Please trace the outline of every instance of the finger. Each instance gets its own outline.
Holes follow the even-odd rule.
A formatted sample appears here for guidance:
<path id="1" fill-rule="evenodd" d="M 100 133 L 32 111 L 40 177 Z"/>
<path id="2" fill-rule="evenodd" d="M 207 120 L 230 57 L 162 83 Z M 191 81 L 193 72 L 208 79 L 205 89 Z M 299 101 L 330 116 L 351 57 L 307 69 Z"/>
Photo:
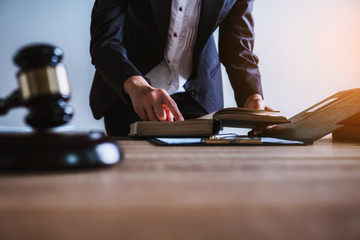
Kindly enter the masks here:
<path id="1" fill-rule="evenodd" d="M 157 120 L 161 121 L 165 121 L 166 119 L 166 114 L 163 107 L 163 104 L 156 104 L 156 107 L 155 105 L 154 110 Z"/>
<path id="2" fill-rule="evenodd" d="M 149 121 L 148 117 L 147 116 L 146 112 L 144 108 L 139 108 L 141 109 L 134 109 L 137 114 L 138 114 L 142 121 Z"/>
<path id="3" fill-rule="evenodd" d="M 270 125 L 266 126 L 265 130 L 268 130 L 273 128 L 277 126 L 276 124 L 274 125 Z"/>
<path id="4" fill-rule="evenodd" d="M 173 101 L 170 97 L 168 98 L 164 98 L 164 103 L 168 108 L 173 115 L 176 121 L 184 121 L 184 119 L 177 106 L 175 102 L 176 101 Z"/>
<path id="5" fill-rule="evenodd" d="M 265 105 L 263 101 L 261 100 L 257 100 L 256 103 L 256 109 L 263 110 L 265 109 Z"/>
<path id="6" fill-rule="evenodd" d="M 146 114 L 150 122 L 151 121 L 158 121 L 158 118 L 157 118 L 153 108 L 152 105 L 150 105 L 145 108 Z"/>
<path id="7" fill-rule="evenodd" d="M 259 100 L 253 100 L 248 104 L 248 108 L 259 110 L 262 110 L 261 103 L 261 101 Z"/>
<path id="8" fill-rule="evenodd" d="M 269 111 L 273 111 L 275 110 L 270 107 L 266 106 L 265 105 L 265 110 Z"/>
<path id="9" fill-rule="evenodd" d="M 174 117 L 169 108 L 164 104 L 163 103 L 163 108 L 166 114 L 166 117 L 167 121 L 173 121 Z"/>
<path id="10" fill-rule="evenodd" d="M 265 131 L 262 129 L 252 129 L 252 130 L 248 132 L 248 136 L 256 136 L 261 134 Z"/>
<path id="11" fill-rule="evenodd" d="M 260 109 L 261 108 L 260 103 L 260 102 L 261 101 L 257 100 L 253 102 L 254 104 L 254 108 L 256 109 Z"/>

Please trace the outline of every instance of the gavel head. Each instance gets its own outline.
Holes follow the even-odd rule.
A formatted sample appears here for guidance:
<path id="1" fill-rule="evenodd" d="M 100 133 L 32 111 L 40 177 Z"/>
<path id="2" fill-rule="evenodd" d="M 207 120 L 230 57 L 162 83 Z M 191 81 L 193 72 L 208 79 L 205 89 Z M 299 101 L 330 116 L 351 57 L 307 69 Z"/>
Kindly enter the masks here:
<path id="1" fill-rule="evenodd" d="M 69 101 L 71 92 L 66 69 L 62 63 L 63 53 L 61 49 L 47 44 L 38 44 L 24 47 L 17 52 L 14 58 L 14 63 L 20 67 L 17 76 L 22 103 L 29 109 L 29 113 L 26 118 L 27 124 L 38 130 L 46 129 L 56 127 L 69 122 L 73 115 L 73 108 L 69 106 L 67 102 Z"/>

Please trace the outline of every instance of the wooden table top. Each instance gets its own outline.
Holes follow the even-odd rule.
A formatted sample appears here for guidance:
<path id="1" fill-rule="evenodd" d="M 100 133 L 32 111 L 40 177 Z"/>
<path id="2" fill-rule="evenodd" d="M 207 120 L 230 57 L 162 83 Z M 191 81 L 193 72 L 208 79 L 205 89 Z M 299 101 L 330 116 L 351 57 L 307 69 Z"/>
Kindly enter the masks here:
<path id="1" fill-rule="evenodd" d="M 60 173 L 0 175 L 0 239 L 60 239 L 173 239 L 218 239 L 360 239 L 360 143 L 333 143 L 330 138 L 324 138 L 309 146 L 297 146 L 167 147 L 155 146 L 145 141 L 136 141 L 124 140 L 118 141 L 125 154 L 124 162 L 112 168 L 97 170 Z"/>

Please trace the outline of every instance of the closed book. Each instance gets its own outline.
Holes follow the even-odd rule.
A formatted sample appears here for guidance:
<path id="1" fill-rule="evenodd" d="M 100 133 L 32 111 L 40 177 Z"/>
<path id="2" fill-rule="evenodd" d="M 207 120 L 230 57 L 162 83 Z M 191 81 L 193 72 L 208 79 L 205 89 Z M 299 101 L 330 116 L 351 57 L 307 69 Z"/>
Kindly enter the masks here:
<path id="1" fill-rule="evenodd" d="M 136 122 L 130 125 L 130 132 L 129 136 L 134 137 L 207 137 L 217 133 L 221 127 L 257 128 L 256 127 L 285 123 L 289 123 L 289 120 L 283 116 L 278 116 L 279 111 L 274 111 L 256 110 L 244 108 L 225 108 L 197 119 L 169 122 L 171 121 L 144 121 Z"/>

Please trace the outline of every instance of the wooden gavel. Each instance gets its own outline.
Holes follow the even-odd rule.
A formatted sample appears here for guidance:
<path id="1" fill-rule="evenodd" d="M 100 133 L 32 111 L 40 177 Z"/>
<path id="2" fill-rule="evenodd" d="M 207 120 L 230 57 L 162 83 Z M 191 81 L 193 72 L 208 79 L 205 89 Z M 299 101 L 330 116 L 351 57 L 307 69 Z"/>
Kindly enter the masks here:
<path id="1" fill-rule="evenodd" d="M 21 106 L 28 108 L 29 112 L 25 119 L 27 124 L 37 130 L 43 130 L 59 126 L 68 123 L 72 118 L 74 111 L 68 104 L 71 94 L 70 86 L 67 72 L 65 67 L 61 62 L 64 54 L 60 48 L 46 44 L 36 44 L 27 46 L 21 49 L 15 54 L 14 61 L 16 65 L 20 67 L 17 77 L 19 88 L 17 89 L 5 99 L 0 99 L 0 115 L 6 114 L 10 109 Z"/>

